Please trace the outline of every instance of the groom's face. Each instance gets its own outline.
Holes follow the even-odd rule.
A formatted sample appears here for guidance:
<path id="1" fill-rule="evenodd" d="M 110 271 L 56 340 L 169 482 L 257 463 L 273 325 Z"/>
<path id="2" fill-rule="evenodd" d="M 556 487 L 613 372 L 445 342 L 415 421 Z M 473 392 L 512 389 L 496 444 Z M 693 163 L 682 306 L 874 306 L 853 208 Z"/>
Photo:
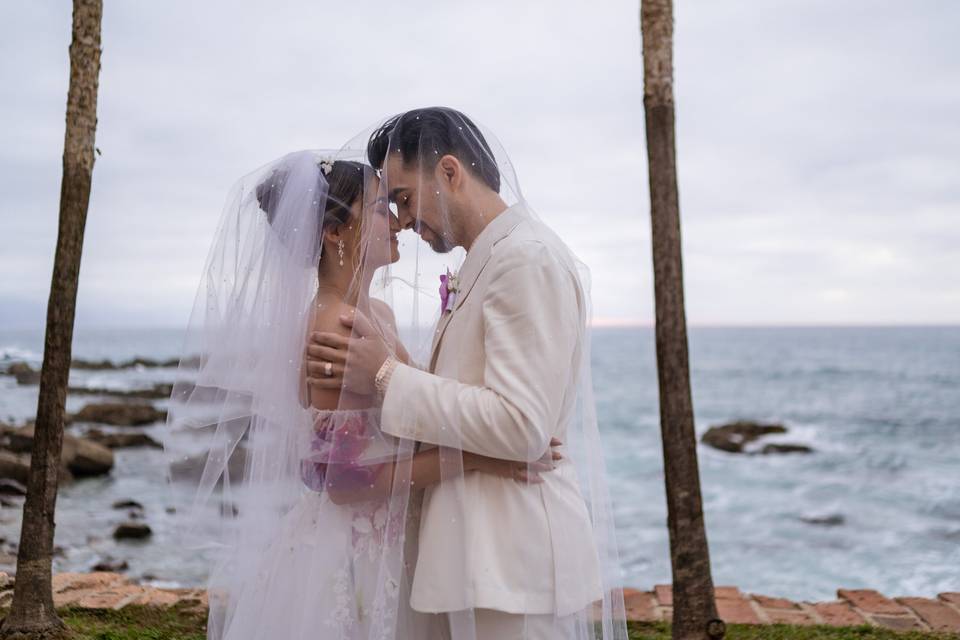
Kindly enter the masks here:
<path id="1" fill-rule="evenodd" d="M 449 213 L 438 193 L 441 188 L 433 171 L 424 169 L 416 163 L 404 163 L 399 154 L 390 154 L 384 164 L 383 177 L 383 184 L 390 202 L 395 204 L 397 215 L 403 229 L 412 229 L 438 253 L 446 253 L 454 248 L 450 226 Z"/>

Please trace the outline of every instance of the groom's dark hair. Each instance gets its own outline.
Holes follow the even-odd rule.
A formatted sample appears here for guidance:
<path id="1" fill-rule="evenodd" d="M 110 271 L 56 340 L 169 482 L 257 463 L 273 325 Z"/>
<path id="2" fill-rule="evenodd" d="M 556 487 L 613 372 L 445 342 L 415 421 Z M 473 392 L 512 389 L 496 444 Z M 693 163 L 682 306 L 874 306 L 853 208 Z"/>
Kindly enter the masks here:
<path id="1" fill-rule="evenodd" d="M 367 147 L 368 160 L 378 171 L 382 169 L 389 149 L 399 153 L 404 163 L 416 162 L 426 168 L 433 168 L 441 157 L 448 154 L 457 157 L 466 169 L 482 180 L 489 188 L 496 192 L 500 191 L 500 175 L 494 155 L 479 128 L 463 113 L 447 107 L 430 107 L 411 110 L 393 117 L 388 120 L 371 135 Z"/>

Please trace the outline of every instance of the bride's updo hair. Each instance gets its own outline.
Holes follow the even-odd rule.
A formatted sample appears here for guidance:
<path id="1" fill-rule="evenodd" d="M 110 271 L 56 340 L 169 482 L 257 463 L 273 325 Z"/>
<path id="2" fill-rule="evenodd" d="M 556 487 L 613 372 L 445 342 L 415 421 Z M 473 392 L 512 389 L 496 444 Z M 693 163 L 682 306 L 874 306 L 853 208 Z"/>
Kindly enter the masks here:
<path id="1" fill-rule="evenodd" d="M 375 174 L 369 165 L 353 161 L 335 160 L 325 174 L 322 169 L 318 170 L 318 176 L 315 189 L 319 194 L 324 192 L 323 180 L 327 185 L 326 189 L 327 195 L 323 212 L 318 209 L 317 214 L 322 216 L 321 230 L 341 224 L 347 224 L 350 220 L 352 206 L 363 197 L 365 185 Z M 256 196 L 261 209 L 266 215 L 268 222 L 273 223 L 289 170 L 282 167 L 275 170 L 256 187 Z"/>
<path id="2" fill-rule="evenodd" d="M 338 161 L 332 163 L 332 168 L 325 177 L 329 186 L 325 210 L 323 214 L 323 228 L 329 225 L 346 224 L 349 220 L 351 213 L 350 209 L 357 201 L 363 197 L 365 186 L 374 175 L 372 168 L 368 165 L 353 161 Z"/>

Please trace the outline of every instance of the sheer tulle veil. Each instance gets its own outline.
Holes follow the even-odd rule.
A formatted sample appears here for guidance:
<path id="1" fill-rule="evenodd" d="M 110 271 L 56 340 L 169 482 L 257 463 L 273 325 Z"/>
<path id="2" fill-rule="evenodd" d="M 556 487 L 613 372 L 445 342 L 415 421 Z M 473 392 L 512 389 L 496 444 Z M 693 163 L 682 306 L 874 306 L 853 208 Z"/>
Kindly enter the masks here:
<path id="1" fill-rule="evenodd" d="M 302 371 L 306 339 L 317 290 L 317 267 L 322 258 L 321 232 L 332 197 L 327 177 L 333 171 L 357 171 L 361 185 L 373 175 L 352 159 L 361 155 L 344 150 L 329 152 L 306 151 L 289 154 L 244 177 L 231 189 L 204 269 L 189 326 L 177 383 L 173 390 L 164 445 L 170 461 L 170 482 L 181 495 L 191 496 L 180 533 L 184 551 L 209 564 L 210 638 L 393 637 L 397 627 L 412 635 L 419 633 L 396 605 L 403 587 L 402 565 L 406 498 L 353 507 L 333 504 L 322 485 L 310 487 L 310 465 L 364 469 L 387 460 L 398 460 L 398 474 L 413 444 L 362 433 L 352 439 L 349 427 L 356 413 L 333 411 L 322 414 L 308 406 Z M 332 417 L 337 421 L 327 442 L 316 441 L 318 417 Z M 379 540 L 369 536 L 362 550 L 356 537 L 363 519 L 378 526 Z M 355 590 L 363 587 L 364 629 L 352 628 L 351 617 L 360 605 Z M 364 561 L 363 585 L 353 575 L 361 553 Z"/>
<path id="2" fill-rule="evenodd" d="M 589 272 L 525 200 L 512 165 L 493 133 L 455 110 L 439 109 L 418 114 L 438 120 L 420 128 L 416 111 L 378 122 L 337 150 L 292 152 L 241 178 L 229 192 L 201 279 L 171 400 L 164 446 L 170 462 L 170 485 L 190 503 L 179 515 L 182 551 L 209 565 L 209 638 L 481 639 L 489 636 L 489 609 L 527 619 L 523 638 L 540 638 L 546 620 L 561 638 L 626 640 L 618 553 L 591 379 Z M 307 383 L 306 350 L 323 317 L 324 274 L 337 274 L 346 305 L 367 321 L 342 328 L 347 360 L 334 371 L 348 383 L 335 406 L 320 405 Z M 385 397 L 351 389 L 351 345 L 376 337 L 405 366 L 410 393 L 388 390 Z M 468 249 L 456 242 L 470 225 L 469 190 L 500 203 Z M 528 468 L 519 481 L 473 465 L 476 456 Z M 444 185 L 436 161 L 447 155 L 458 158 L 459 182 Z M 428 486 L 417 485 L 421 465 L 432 450 L 438 470 Z M 560 438 L 561 461 L 544 470 L 551 438 Z M 495 291 L 506 278 L 520 278 L 510 296 Z M 328 233 L 341 225 L 347 241 L 337 244 Z M 435 381 L 441 391 L 436 402 L 424 395 Z M 486 439 L 481 422 L 489 419 L 497 426 Z M 399 233 L 400 221 L 418 221 Z"/>
<path id="3" fill-rule="evenodd" d="M 382 429 L 414 437 L 420 450 L 435 444 L 443 448 L 440 482 L 416 496 L 420 499 L 419 552 L 410 600 L 416 610 L 446 612 L 450 636 L 456 639 L 488 637 L 500 617 L 487 615 L 490 608 L 520 616 L 523 637 L 626 638 L 619 556 L 593 390 L 589 328 L 592 315 L 589 269 L 549 226 L 549 211 L 542 218 L 522 191 L 517 172 L 503 145 L 489 129 L 456 109 L 433 107 L 408 111 L 379 122 L 349 141 L 348 148 L 366 148 L 366 160 L 378 170 L 381 190 L 406 228 L 399 253 L 378 293 L 410 331 L 404 338 L 413 366 L 403 366 L 403 380 L 391 379 L 383 403 Z M 467 469 L 466 452 L 520 461 L 540 483 L 513 483 Z M 560 439 L 563 458 L 553 470 L 538 474 L 535 469 L 552 436 Z M 479 219 L 479 234 L 465 233 Z M 443 159 L 455 157 L 457 168 Z"/>

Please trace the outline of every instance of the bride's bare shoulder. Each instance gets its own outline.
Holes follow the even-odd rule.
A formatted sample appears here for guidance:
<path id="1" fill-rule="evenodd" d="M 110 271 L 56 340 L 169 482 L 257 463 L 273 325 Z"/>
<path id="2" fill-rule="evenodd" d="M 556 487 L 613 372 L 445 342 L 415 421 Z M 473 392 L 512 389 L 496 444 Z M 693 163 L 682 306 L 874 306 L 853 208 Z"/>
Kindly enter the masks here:
<path id="1" fill-rule="evenodd" d="M 311 314 L 309 332 L 325 332 L 336 333 L 346 337 L 350 337 L 350 329 L 342 324 L 340 317 L 354 308 L 335 297 L 325 297 L 321 296 L 314 302 Z M 342 407 L 341 393 L 339 389 L 322 389 L 311 386 L 307 391 L 307 396 L 301 399 L 316 409 L 325 410 L 335 410 Z M 307 344 L 312 339 L 308 335 Z M 305 368 L 302 375 L 306 375 Z"/>
<path id="2" fill-rule="evenodd" d="M 328 298 L 319 298 L 314 306 L 311 321 L 311 330 L 317 332 L 324 332 L 339 333 L 345 336 L 350 336 L 350 329 L 341 322 L 341 316 L 351 313 L 355 308 L 339 299 L 332 297 Z"/>
<path id="3" fill-rule="evenodd" d="M 377 319 L 386 322 L 391 326 L 396 326 L 396 319 L 392 307 L 385 302 L 377 299 L 370 299 L 370 308 L 372 313 L 376 315 Z"/>

